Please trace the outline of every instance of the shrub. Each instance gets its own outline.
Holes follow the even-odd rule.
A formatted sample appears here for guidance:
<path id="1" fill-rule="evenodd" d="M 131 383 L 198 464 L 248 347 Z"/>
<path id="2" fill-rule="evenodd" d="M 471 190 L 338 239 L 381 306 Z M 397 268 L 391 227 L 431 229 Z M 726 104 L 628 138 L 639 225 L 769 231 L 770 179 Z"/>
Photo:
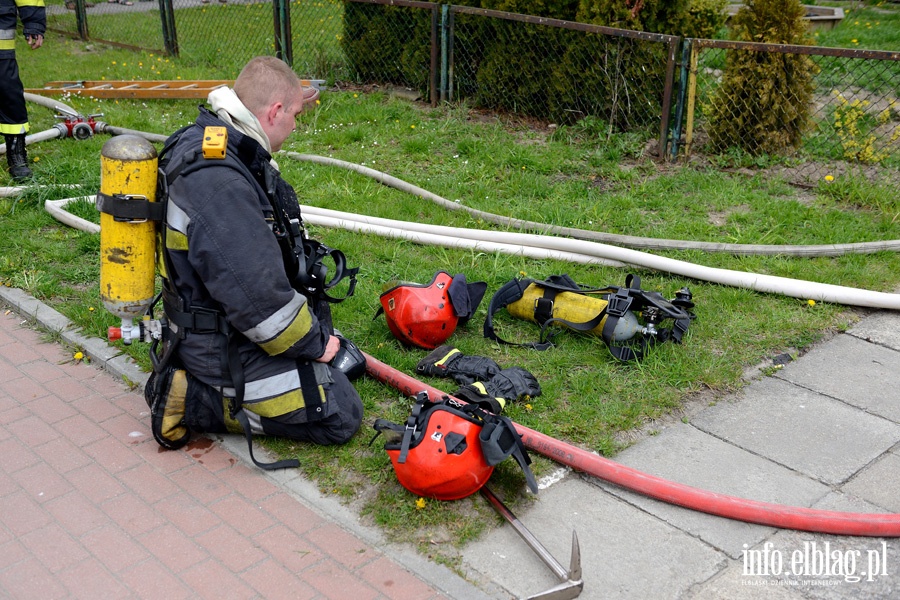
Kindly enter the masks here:
<path id="1" fill-rule="evenodd" d="M 783 153 L 786 149 L 798 147 L 809 124 L 811 99 L 814 88 L 813 80 L 818 68 L 807 55 L 734 50 L 729 52 L 721 86 L 714 98 L 710 113 L 710 140 L 713 150 L 721 151 L 734 145 L 754 155 Z M 746 4 L 732 20 L 732 31 L 738 40 L 782 44 L 810 44 L 804 19 L 805 11 L 799 0 L 747 0 Z"/>
<path id="2" fill-rule="evenodd" d="M 536 77 L 535 74 L 550 74 L 563 47 L 562 43 L 565 33 L 556 28 L 513 21 L 486 19 L 481 35 L 483 54 L 476 74 L 478 103 L 489 108 L 520 111 L 525 107 L 531 114 L 546 114 L 550 91 L 548 77 Z M 578 0 L 482 0 L 481 8 L 565 20 L 573 20 L 577 11 Z"/>
<path id="3" fill-rule="evenodd" d="M 552 81 L 557 89 L 551 99 L 552 117 L 563 123 L 569 123 L 589 115 L 599 116 L 607 121 L 618 131 L 640 128 L 659 123 L 662 91 L 664 87 L 667 47 L 663 44 L 627 38 L 580 34 L 572 37 L 563 58 L 555 68 Z M 678 35 L 684 27 L 688 0 L 580 0 L 577 20 L 601 26 Z"/>
<path id="4" fill-rule="evenodd" d="M 727 16 L 726 9 L 728 0 L 691 0 L 687 10 L 686 20 L 683 35 L 687 37 L 698 38 L 715 38 L 725 24 Z"/>
<path id="5" fill-rule="evenodd" d="M 403 49 L 398 29 L 408 26 L 404 18 L 409 12 L 377 5 L 352 2 L 345 2 L 344 30 L 341 39 L 341 46 L 347 57 L 351 71 L 359 81 L 371 81 L 394 82 L 401 76 L 398 67 Z"/>
<path id="6" fill-rule="evenodd" d="M 577 21 L 610 27 L 675 35 L 682 35 L 687 19 L 687 11 L 690 0 L 580 0 Z"/>

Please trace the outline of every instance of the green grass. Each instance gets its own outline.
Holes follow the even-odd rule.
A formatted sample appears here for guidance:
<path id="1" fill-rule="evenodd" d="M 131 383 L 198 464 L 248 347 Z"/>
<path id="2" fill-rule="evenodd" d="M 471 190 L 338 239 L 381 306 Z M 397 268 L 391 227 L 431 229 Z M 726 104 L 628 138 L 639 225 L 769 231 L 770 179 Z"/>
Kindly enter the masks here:
<path id="1" fill-rule="evenodd" d="M 831 30 L 814 32 L 813 35 L 816 45 L 831 47 L 893 51 L 900 50 L 900 12 L 890 3 L 880 1 L 878 2 L 867 2 L 865 6 L 856 7 L 857 3 L 853 2 L 832 3 L 828 2 L 820 2 L 824 6 L 839 5 L 843 7 L 845 17 L 838 26 Z"/>
<path id="2" fill-rule="evenodd" d="M 848 175 L 803 192 L 766 173 L 751 176 L 717 170 L 657 164 L 640 152 L 652 134 L 618 134 L 606 141 L 602 122 L 546 130 L 453 107 L 431 108 L 379 94 L 324 92 L 319 110 L 305 115 L 285 150 L 328 156 L 378 169 L 450 199 L 486 211 L 560 225 L 641 236 L 723 242 L 823 244 L 900 238 L 898 198 L 891 188 Z M 492 357 L 503 366 L 521 365 L 537 375 L 544 393 L 527 404 L 512 404 L 507 413 L 516 422 L 587 449 L 612 457 L 641 428 L 693 401 L 707 402 L 742 386 L 744 371 L 779 353 L 800 353 L 831 332 L 843 330 L 857 318 L 857 311 L 838 306 L 726 287 L 650 270 L 637 270 L 645 287 L 670 298 L 685 285 L 693 291 L 697 317 L 682 345 L 660 345 L 640 364 L 622 365 L 613 360 L 599 339 L 568 333 L 558 335 L 556 348 L 541 353 L 487 342 L 480 333 L 488 299 L 468 326 L 449 339 L 466 353 Z M 99 295 L 99 239 L 57 223 L 43 209 L 43 201 L 91 193 L 99 188 L 99 158 L 106 136 L 81 141 L 55 140 L 28 147 L 41 187 L 0 201 L 0 282 L 23 289 L 60 310 L 92 336 L 102 336 L 118 320 L 103 308 Z M 411 401 L 380 383 L 365 378 L 357 383 L 366 409 L 365 428 L 346 446 L 325 449 L 283 440 L 265 440 L 268 448 L 300 458 L 304 470 L 325 492 L 338 495 L 393 536 L 416 544 L 436 560 L 452 563 L 454 548 L 497 522 L 490 509 L 477 498 L 416 508 L 416 498 L 398 486 L 380 441 L 369 444 L 377 417 L 403 422 Z M 563 272 L 588 285 L 623 285 L 627 270 L 427 246 L 311 226 L 313 237 L 344 251 L 361 272 L 356 295 L 333 309 L 336 325 L 365 351 L 409 374 L 426 352 L 401 347 L 376 315 L 382 284 L 392 278 L 427 283 L 438 268 L 488 282 L 489 295 L 518 274 L 538 279 Z M 281 156 L 278 161 L 303 203 L 388 218 L 483 229 L 492 226 L 342 169 L 303 163 Z M 196 64 L 72 41 L 51 35 L 42 51 L 19 53 L 26 86 L 36 87 L 51 79 L 208 78 L 235 74 L 209 73 Z M 740 257 L 691 251 L 659 253 L 704 265 L 887 291 L 900 285 L 900 258 L 891 253 L 836 258 Z M 167 134 L 194 119 L 197 101 L 99 101 L 74 97 L 63 100 L 85 114 L 101 113 L 111 125 Z M 513 507 L 525 500 L 521 473 L 507 460 L 491 480 Z M 538 328 L 500 312 L 495 319 L 502 337 L 524 341 L 536 339 Z M 33 131 L 45 130 L 57 120 L 46 108 L 31 106 Z M 147 367 L 146 345 L 118 345 Z M 97 222 L 95 209 L 83 202 L 71 211 Z M 535 456 L 539 476 L 555 469 L 551 461 Z M 433 385 L 453 392 L 447 380 L 430 380 Z M 0 186 L 10 184 L 3 171 Z"/>

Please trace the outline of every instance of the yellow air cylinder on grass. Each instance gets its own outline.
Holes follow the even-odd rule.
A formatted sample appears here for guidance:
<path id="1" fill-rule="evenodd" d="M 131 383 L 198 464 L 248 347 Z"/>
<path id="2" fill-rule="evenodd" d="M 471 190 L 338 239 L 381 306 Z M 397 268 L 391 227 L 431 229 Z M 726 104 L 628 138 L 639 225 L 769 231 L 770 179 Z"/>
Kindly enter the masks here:
<path id="1" fill-rule="evenodd" d="M 609 302 L 596 295 L 579 294 L 572 292 L 559 292 L 553 300 L 552 318 L 561 319 L 575 323 L 585 323 L 593 319 L 602 312 Z M 544 297 L 544 288 L 532 282 L 526 288 L 521 298 L 507 305 L 508 312 L 514 317 L 536 323 L 535 310 L 538 300 Z M 612 337 L 613 341 L 624 341 L 634 336 L 641 328 L 636 317 L 632 311 L 627 311 L 616 324 Z M 608 317 L 604 317 L 589 333 L 601 336 Z"/>
<path id="2" fill-rule="evenodd" d="M 100 291 L 105 308 L 122 319 L 121 337 L 127 344 L 137 337 L 133 319 L 142 317 L 153 300 L 155 289 L 156 226 L 152 220 L 122 218 L 101 210 L 100 219 L 100 244 L 101 248 Z M 110 139 L 101 149 L 101 193 L 108 197 L 124 196 L 126 202 L 155 202 L 157 182 L 157 152 L 150 142 L 141 137 L 133 135 L 121 135 Z"/>

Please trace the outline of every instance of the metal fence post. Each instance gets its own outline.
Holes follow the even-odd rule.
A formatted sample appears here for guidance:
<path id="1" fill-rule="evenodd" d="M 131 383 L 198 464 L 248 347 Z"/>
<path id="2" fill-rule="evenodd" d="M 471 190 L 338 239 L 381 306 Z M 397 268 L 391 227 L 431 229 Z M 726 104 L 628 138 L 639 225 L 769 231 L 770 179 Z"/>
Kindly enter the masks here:
<path id="1" fill-rule="evenodd" d="M 444 33 L 447 37 L 448 55 L 447 80 L 447 97 L 448 101 L 452 101 L 454 92 L 453 88 L 454 84 L 454 57 L 455 23 L 455 11 L 449 10 L 447 26 Z"/>
<path id="2" fill-rule="evenodd" d="M 439 5 L 433 5 L 431 9 L 431 37 L 430 60 L 430 76 L 429 80 L 430 94 L 430 102 L 432 106 L 437 106 L 439 98 L 439 87 L 441 87 L 440 59 L 439 55 L 440 51 L 439 29 L 440 25 L 439 16 Z"/>
<path id="3" fill-rule="evenodd" d="M 75 4 L 76 22 L 76 26 L 78 33 L 80 39 L 86 41 L 89 39 L 89 35 L 87 17 L 85 3 L 84 5 L 85 0 L 76 0 Z"/>
<path id="4" fill-rule="evenodd" d="M 697 69 L 699 50 L 698 45 L 692 43 L 690 50 L 689 72 L 687 90 L 687 112 L 685 128 L 685 157 L 689 156 L 692 148 L 694 121 L 694 115 L 696 99 Z"/>
<path id="5" fill-rule="evenodd" d="M 672 142 L 671 157 L 673 161 L 677 159 L 678 151 L 682 129 L 682 124 L 684 116 L 684 108 L 687 86 L 689 54 L 691 45 L 691 38 L 686 38 L 682 40 L 681 67 L 677 94 L 674 129 Z"/>
<path id="6" fill-rule="evenodd" d="M 669 123 L 672 105 L 672 95 L 674 84 L 674 77 L 676 62 L 677 49 L 681 41 L 681 37 L 669 40 L 668 46 L 668 54 L 661 112 L 659 150 L 659 158 L 665 161 L 668 155 L 667 150 Z"/>
<path id="7" fill-rule="evenodd" d="M 442 103 L 447 101 L 448 62 L 448 46 L 447 25 L 449 10 L 449 5 L 444 4 L 441 8 L 441 25 L 440 30 L 441 52 L 440 90 L 440 100 Z"/>
<path id="8" fill-rule="evenodd" d="M 273 17 L 275 44 L 275 56 L 280 59 L 290 66 L 293 64 L 292 37 L 289 0 L 273 0 Z"/>
<path id="9" fill-rule="evenodd" d="M 160 15 L 162 28 L 164 46 L 167 54 L 178 57 L 179 49 L 177 38 L 174 11 L 172 0 L 159 0 Z"/>

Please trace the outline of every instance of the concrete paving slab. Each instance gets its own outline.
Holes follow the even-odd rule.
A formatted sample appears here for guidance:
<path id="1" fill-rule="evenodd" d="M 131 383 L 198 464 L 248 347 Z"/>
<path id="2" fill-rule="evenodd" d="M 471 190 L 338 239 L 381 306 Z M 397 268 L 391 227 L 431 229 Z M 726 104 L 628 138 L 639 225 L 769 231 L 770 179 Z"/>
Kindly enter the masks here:
<path id="1" fill-rule="evenodd" d="M 808 600 L 801 588 L 763 578 L 750 578 L 743 574 L 743 563 L 739 560 L 730 560 L 726 568 L 710 580 L 687 591 L 683 597 L 690 600 Z"/>
<path id="2" fill-rule="evenodd" d="M 829 488 L 821 483 L 716 438 L 689 425 L 678 423 L 617 455 L 616 461 L 647 473 L 690 486 L 743 498 L 789 505 L 807 507 L 828 493 Z M 744 544 L 754 545 L 774 532 L 773 528 L 728 519 L 686 509 L 648 498 L 596 480 L 597 484 L 631 503 L 723 551 L 732 558 L 740 557 Z"/>
<path id="3" fill-rule="evenodd" d="M 900 385 L 900 352 L 848 335 L 840 335 L 814 348 L 799 360 L 787 365 L 778 373 L 777 377 L 848 403 L 896 422 L 900 422 L 900 404 L 898 400 Z"/>
<path id="4" fill-rule="evenodd" d="M 889 311 L 880 311 L 869 315 L 851 328 L 848 333 L 863 340 L 882 345 L 900 351 L 900 313 Z"/>
<path id="5" fill-rule="evenodd" d="M 684 597 L 693 600 L 745 600 L 761 598 L 780 600 L 831 600 L 853 598 L 896 598 L 900 584 L 899 543 L 893 539 L 823 535 L 799 531 L 781 530 L 755 546 L 746 548 L 746 553 L 737 559 L 730 560 L 726 568 L 709 580 L 687 591 Z M 831 492 L 813 506 L 817 509 L 860 513 L 882 512 L 881 508 L 850 494 Z M 832 557 L 827 571 L 823 563 L 824 556 Z"/>
<path id="6" fill-rule="evenodd" d="M 900 540 L 889 538 L 838 536 L 788 530 L 783 530 L 771 537 L 768 555 L 774 557 L 776 550 L 784 560 L 783 574 L 770 576 L 748 575 L 748 579 L 764 579 L 802 589 L 805 598 L 817 600 L 836 600 L 850 598 L 883 599 L 896 599 L 900 588 Z M 817 509 L 861 513 L 882 512 L 881 508 L 851 495 L 834 492 L 815 505 Z M 765 554 L 756 554 L 757 559 Z M 755 550 L 766 550 L 758 546 Z"/>
<path id="7" fill-rule="evenodd" d="M 568 568 L 573 528 L 577 533 L 581 548 L 584 589 L 578 600 L 622 599 L 636 600 L 676 598 L 693 584 L 707 580 L 725 566 L 725 556 L 708 545 L 602 490 L 574 476 L 550 488 L 541 491 L 536 502 L 516 516 L 562 565 Z M 492 575 L 497 583 L 519 598 L 538 593 L 558 583 L 552 573 L 508 524 L 484 538 L 463 549 L 465 563 Z"/>
<path id="8" fill-rule="evenodd" d="M 828 484 L 842 483 L 859 470 L 900 441 L 900 426 L 883 418 L 866 413 L 844 403 L 778 378 L 764 378 L 751 384 L 733 399 L 722 401 L 694 416 L 691 423 L 700 429 L 733 444 Z"/>
<path id="9" fill-rule="evenodd" d="M 895 452 L 889 452 L 882 456 L 842 487 L 843 490 L 868 501 L 881 508 L 883 512 L 900 513 L 900 456 Z"/>

